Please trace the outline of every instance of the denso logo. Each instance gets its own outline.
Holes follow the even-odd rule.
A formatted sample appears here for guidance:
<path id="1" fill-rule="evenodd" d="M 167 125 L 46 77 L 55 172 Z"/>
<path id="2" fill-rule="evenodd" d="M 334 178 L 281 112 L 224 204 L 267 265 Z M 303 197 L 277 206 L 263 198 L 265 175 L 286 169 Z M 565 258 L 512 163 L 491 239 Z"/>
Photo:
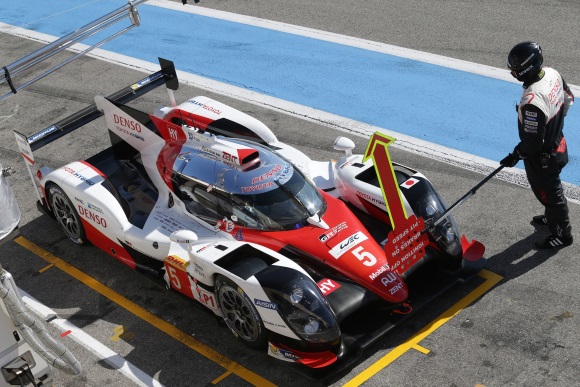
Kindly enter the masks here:
<path id="1" fill-rule="evenodd" d="M 114 120 L 115 123 L 132 130 L 141 133 L 142 129 L 139 123 L 119 116 L 115 114 L 113 114 Z"/>
<path id="2" fill-rule="evenodd" d="M 98 215 L 97 215 L 90 210 L 86 209 L 78 204 L 78 211 L 79 215 L 85 217 L 85 218 L 90 220 L 94 223 L 99 225 L 103 227 L 103 228 L 107 228 L 107 224 L 106 219 Z"/>

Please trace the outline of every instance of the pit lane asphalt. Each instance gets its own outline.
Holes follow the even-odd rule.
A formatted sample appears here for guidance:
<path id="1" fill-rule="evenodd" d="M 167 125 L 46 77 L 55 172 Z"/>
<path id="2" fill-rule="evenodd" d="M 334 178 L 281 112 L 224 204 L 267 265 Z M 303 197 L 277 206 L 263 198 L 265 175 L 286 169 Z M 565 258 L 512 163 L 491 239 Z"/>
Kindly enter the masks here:
<path id="1" fill-rule="evenodd" d="M 484 242 L 487 247 L 488 269 L 504 277 L 497 287 L 457 315 L 420 343 L 431 351 L 428 355 L 415 351 L 405 353 L 369 380 L 365 385 L 488 385 L 575 385 L 580 378 L 577 368 L 579 303 L 577 291 L 580 270 L 575 247 L 554 254 L 534 251 L 533 242 L 542 232 L 528 223 L 539 208 L 529 190 L 493 179 L 454 215 L 461 231 Z M 92 247 L 82 248 L 72 245 L 52 221 L 36 212 L 29 179 L 16 149 L 12 128 L 31 133 L 89 104 L 96 93 L 108 94 L 140 78 L 144 75 L 90 59 L 83 59 L 4 102 L 0 119 L 0 163 L 19 169 L 19 173 L 9 178 L 23 211 L 20 234 L 151 312 L 164 318 L 231 359 L 278 385 L 313 385 L 265 355 L 249 351 L 235 341 L 226 328 L 216 326 L 212 317 L 174 294 L 168 293 L 146 277 L 133 271 Z M 63 315 L 82 314 L 76 323 L 166 385 L 207 385 L 225 373 L 223 369 L 155 330 L 148 324 L 53 268 L 40 272 L 48 263 L 15 244 L 0 247 L 1 264 L 14 275 L 19 286 Z M 272 128 L 281 140 L 297 145 L 315 159 L 327 159 L 337 154 L 330 149 L 336 133 L 308 122 L 300 121 L 218 96 L 223 101 L 259 118 Z M 472 288 L 459 287 L 449 292 L 430 308 L 384 338 L 366 352 L 363 362 L 334 385 L 340 385 L 365 372 L 373 364 L 424 326 L 429 324 Z M 392 149 L 393 160 L 417 168 L 430 178 L 448 203 L 458 198 L 484 176 Z M 70 160 L 83 157 L 106 144 L 106 133 L 102 126 L 92 125 L 89 130 L 80 131 L 39 152 L 40 158 L 52 165 L 61 165 Z M 129 385 L 125 379 L 76 345 L 71 345 L 75 355 L 81 356 L 85 370 L 80 378 L 58 374 L 56 385 Z M 31 42 L 3 35 L 0 51 L 7 64 L 37 47 Z M 167 102 L 166 93 L 160 89 L 134 104 L 145 110 Z M 248 385 L 231 374 L 219 382 L 220 386 Z M 579 240 L 578 204 L 571 204 L 575 238 Z M 206 92 L 183 87 L 177 93 L 178 100 Z M 119 341 L 111 341 L 119 324 L 132 334 Z M 364 148 L 367 139 L 356 139 L 358 151 Z"/>

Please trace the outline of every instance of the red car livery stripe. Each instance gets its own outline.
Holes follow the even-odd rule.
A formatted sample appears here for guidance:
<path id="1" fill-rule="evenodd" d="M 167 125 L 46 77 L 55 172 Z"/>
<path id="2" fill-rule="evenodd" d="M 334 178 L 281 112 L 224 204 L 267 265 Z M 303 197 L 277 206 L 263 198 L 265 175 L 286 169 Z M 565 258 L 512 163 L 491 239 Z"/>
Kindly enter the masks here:
<path id="1" fill-rule="evenodd" d="M 83 160 L 80 160 L 79 162 L 90 168 L 94 171 L 99 175 L 104 178 L 106 178 L 106 175 L 97 168 L 91 164 Z"/>
<path id="2" fill-rule="evenodd" d="M 175 160 L 181 151 L 183 145 L 186 141 L 186 136 L 183 130 L 180 126 L 151 115 L 150 117 L 152 121 L 165 141 L 165 144 L 159 154 L 156 163 L 157 168 L 167 187 L 173 192 L 173 188 L 171 178 L 173 167 Z"/>
<path id="3" fill-rule="evenodd" d="M 20 153 L 21 155 L 29 164 L 34 165 L 35 163 L 35 161 L 33 160 L 27 155 L 22 152 Z"/>
<path id="4" fill-rule="evenodd" d="M 358 198 L 363 205 L 368 214 L 381 221 L 390 226 L 390 218 L 387 212 L 379 208 L 357 193 Z"/>
<path id="5" fill-rule="evenodd" d="M 288 346 L 281 344 L 275 345 L 269 342 L 269 352 L 274 356 L 282 356 L 293 361 L 304 365 L 311 368 L 320 368 L 325 367 L 335 362 L 338 358 L 336 354 L 330 351 L 318 352 L 305 352 L 289 348 Z"/>
<path id="6" fill-rule="evenodd" d="M 258 151 L 252 148 L 247 148 L 243 149 L 239 149 L 237 150 L 238 156 L 238 160 L 240 160 L 240 164 L 243 165 L 259 157 L 259 155 Z"/>
<path id="7" fill-rule="evenodd" d="M 187 125 L 191 127 L 203 130 L 206 130 L 207 128 L 214 120 L 210 118 L 193 114 L 189 112 L 179 109 L 173 109 L 169 114 L 165 116 L 165 119 L 169 121 L 174 122 L 177 120 L 183 121 Z"/>
<path id="8" fill-rule="evenodd" d="M 278 251 L 287 246 L 291 246 L 301 251 L 313 259 L 318 259 L 347 277 L 366 287 L 391 302 L 396 303 L 404 301 L 408 295 L 407 288 L 401 277 L 397 274 L 390 271 L 384 250 L 372 237 L 368 231 L 342 201 L 324 194 L 327 204 L 327 210 L 322 219 L 329 225 L 329 229 L 308 225 L 295 230 L 273 231 L 263 231 L 238 227 L 232 227 L 230 231 L 234 238 L 256 243 Z"/>
<path id="9" fill-rule="evenodd" d="M 127 251 L 122 246 L 108 238 L 89 221 L 81 216 L 81 220 L 88 240 L 97 247 L 133 269 L 136 269 L 136 263 Z"/>

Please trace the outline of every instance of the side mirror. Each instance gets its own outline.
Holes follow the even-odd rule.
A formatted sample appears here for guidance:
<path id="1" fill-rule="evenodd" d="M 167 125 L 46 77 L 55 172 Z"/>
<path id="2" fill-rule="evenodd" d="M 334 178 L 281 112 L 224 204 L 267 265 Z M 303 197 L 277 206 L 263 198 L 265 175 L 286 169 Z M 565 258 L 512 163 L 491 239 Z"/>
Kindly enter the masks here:
<path id="1" fill-rule="evenodd" d="M 337 137 L 333 145 L 333 149 L 340 151 L 344 151 L 347 156 L 348 156 L 352 155 L 352 151 L 355 147 L 355 146 L 354 142 L 350 139 L 345 137 Z"/>
<path id="2" fill-rule="evenodd" d="M 196 233 L 190 230 L 180 230 L 173 232 L 170 236 L 170 240 L 175 243 L 182 244 L 186 244 L 190 245 L 194 242 L 198 240 Z"/>

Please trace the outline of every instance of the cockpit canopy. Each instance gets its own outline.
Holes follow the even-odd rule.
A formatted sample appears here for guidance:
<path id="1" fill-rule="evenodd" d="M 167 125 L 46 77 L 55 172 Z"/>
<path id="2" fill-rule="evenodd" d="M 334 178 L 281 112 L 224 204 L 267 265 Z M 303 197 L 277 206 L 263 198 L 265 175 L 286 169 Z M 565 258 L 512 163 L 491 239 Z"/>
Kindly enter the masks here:
<path id="1" fill-rule="evenodd" d="M 187 211 L 212 225 L 227 218 L 244 227 L 270 231 L 295 229 L 300 228 L 307 224 L 307 219 L 317 214 L 321 217 L 326 210 L 326 203 L 318 189 L 297 169 L 283 157 L 266 147 L 250 142 L 228 139 L 230 141 L 257 149 L 260 154 L 260 161 L 247 170 L 236 168 L 211 154 L 185 145 L 174 163 L 173 182 L 175 192 L 186 205 Z"/>

